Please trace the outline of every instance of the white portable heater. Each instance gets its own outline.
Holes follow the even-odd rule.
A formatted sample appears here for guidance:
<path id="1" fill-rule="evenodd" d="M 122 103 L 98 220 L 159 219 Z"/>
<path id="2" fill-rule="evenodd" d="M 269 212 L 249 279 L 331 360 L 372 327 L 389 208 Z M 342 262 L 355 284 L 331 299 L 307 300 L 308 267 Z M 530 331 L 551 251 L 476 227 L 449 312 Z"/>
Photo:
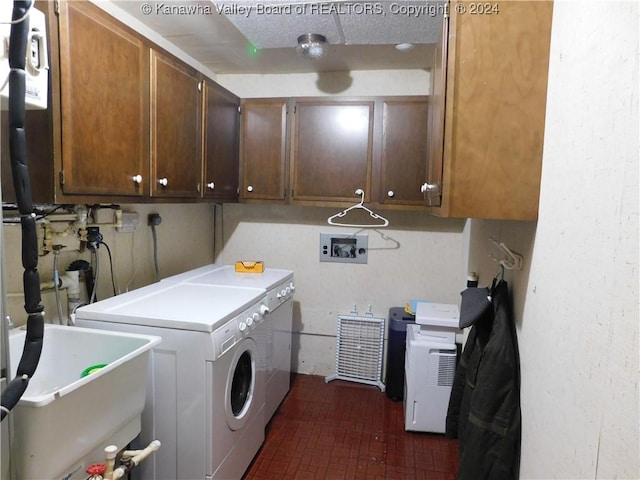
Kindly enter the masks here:
<path id="1" fill-rule="evenodd" d="M 371 315 L 360 316 L 356 315 L 338 315 L 336 346 L 336 373 L 325 377 L 326 382 L 337 379 L 367 384 L 377 386 L 381 391 L 385 391 L 385 386 L 381 379 L 382 375 L 383 346 L 384 338 L 384 318 L 378 318 Z"/>
<path id="2" fill-rule="evenodd" d="M 454 337 L 459 324 L 459 311 L 456 305 L 419 302 L 416 311 L 416 324 L 407 326 L 404 405 L 405 417 L 405 430 L 425 432 L 444 433 L 449 400 L 455 374 L 457 350 Z"/>

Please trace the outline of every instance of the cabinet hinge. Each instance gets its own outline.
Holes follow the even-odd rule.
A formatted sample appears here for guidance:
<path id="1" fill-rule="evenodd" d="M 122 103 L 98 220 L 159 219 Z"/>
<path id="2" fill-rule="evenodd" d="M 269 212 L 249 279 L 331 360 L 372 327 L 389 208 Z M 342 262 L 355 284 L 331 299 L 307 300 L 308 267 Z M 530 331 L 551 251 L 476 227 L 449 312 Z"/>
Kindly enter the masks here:
<path id="1" fill-rule="evenodd" d="M 61 186 L 64 186 L 65 182 L 65 177 L 64 170 L 61 170 L 59 173 L 59 182 Z"/>
<path id="2" fill-rule="evenodd" d="M 199 81 L 197 87 L 198 91 L 202 93 L 203 83 L 202 81 Z"/>
<path id="3" fill-rule="evenodd" d="M 450 2 L 448 1 L 444 6 L 444 13 L 443 18 L 445 19 L 449 18 L 450 12 Z"/>
<path id="4" fill-rule="evenodd" d="M 59 0 L 54 0 L 54 13 L 57 15 L 61 14 L 60 13 L 60 5 Z"/>
<path id="5" fill-rule="evenodd" d="M 240 106 L 237 107 L 238 114 L 242 114 L 242 107 Z"/>

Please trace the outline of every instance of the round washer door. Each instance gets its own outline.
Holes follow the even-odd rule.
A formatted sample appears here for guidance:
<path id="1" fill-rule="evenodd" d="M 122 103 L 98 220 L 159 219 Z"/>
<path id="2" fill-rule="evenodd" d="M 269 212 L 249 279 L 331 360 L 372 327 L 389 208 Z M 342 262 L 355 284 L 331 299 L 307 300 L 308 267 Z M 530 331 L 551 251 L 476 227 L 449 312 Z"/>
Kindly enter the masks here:
<path id="1" fill-rule="evenodd" d="M 237 430 L 243 427 L 251 418 L 258 407 L 255 400 L 255 393 L 257 372 L 258 350 L 255 342 L 249 338 L 245 338 L 236 348 L 230 366 L 227 378 L 225 394 L 225 410 L 227 422 L 230 429 Z"/>

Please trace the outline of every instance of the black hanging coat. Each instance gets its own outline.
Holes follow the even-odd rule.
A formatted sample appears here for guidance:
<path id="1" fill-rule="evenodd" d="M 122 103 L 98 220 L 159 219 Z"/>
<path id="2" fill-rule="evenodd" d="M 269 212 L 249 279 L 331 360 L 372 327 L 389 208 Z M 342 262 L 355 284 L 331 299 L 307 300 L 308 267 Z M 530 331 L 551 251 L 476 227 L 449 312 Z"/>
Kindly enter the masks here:
<path id="1" fill-rule="evenodd" d="M 501 280 L 491 291 L 493 309 L 489 309 L 472 327 L 456 371 L 446 421 L 446 436 L 459 439 L 459 480 L 518 480 L 519 474 L 521 429 L 519 354 L 507 283 Z"/>

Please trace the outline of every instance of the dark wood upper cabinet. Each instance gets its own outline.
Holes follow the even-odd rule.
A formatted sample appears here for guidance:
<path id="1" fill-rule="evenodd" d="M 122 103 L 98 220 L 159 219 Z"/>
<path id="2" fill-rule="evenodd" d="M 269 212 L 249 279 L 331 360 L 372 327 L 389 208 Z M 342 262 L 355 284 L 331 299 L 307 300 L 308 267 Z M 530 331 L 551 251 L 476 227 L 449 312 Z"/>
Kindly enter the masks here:
<path id="1" fill-rule="evenodd" d="M 37 203 L 53 203 L 55 185 L 53 163 L 53 137 L 51 117 L 49 110 L 26 110 L 25 115 L 25 127 L 27 162 L 29 173 L 32 200 Z M 0 135 L 1 143 L 0 147 L 1 159 L 2 202 L 13 203 L 17 202 L 13 183 L 9 139 L 9 124 L 7 111 L 2 111 L 0 116 L 1 130 Z"/>
<path id="2" fill-rule="evenodd" d="M 428 97 L 402 97 L 382 100 L 382 123 L 380 165 L 378 169 L 379 174 L 378 199 L 381 203 L 389 205 L 411 205 L 420 206 L 424 204 L 421 186 L 426 175 L 426 169 L 428 161 Z"/>
<path id="3" fill-rule="evenodd" d="M 299 99 L 295 101 L 292 155 L 292 201 L 353 201 L 356 189 L 364 189 L 366 196 L 365 200 L 369 200 L 371 183 L 370 176 L 373 154 L 373 135 L 374 101 L 342 100 L 333 101 Z"/>
<path id="4" fill-rule="evenodd" d="M 532 220 L 537 219 L 544 133 L 551 22 L 553 6 L 551 1 L 500 2 L 498 13 L 479 15 L 450 15 L 445 48 L 438 51 L 446 64 L 446 77 L 435 75 L 433 81 L 445 81 L 444 121 L 431 127 L 431 140 L 435 152 L 442 146 L 443 153 L 440 159 L 434 154 L 431 158 L 430 178 L 426 186 L 430 191 L 441 190 L 441 205 L 429 211 L 441 216 L 501 219 Z M 454 0 L 450 11 L 455 13 L 458 3 L 466 4 L 467 12 L 476 4 Z M 442 171 L 442 180 L 438 186 L 438 171 Z M 436 85 L 433 90 L 437 97 L 440 92 Z M 437 197 L 431 204 L 438 205 Z"/>
<path id="5" fill-rule="evenodd" d="M 241 175 L 240 197 L 244 200 L 267 200 L 283 202 L 287 197 L 286 186 L 287 179 L 286 164 L 288 151 L 287 146 L 287 129 L 288 103 L 286 98 L 273 98 L 271 99 L 251 99 L 243 100 L 241 108 Z"/>
<path id="6" fill-rule="evenodd" d="M 237 200 L 238 166 L 238 98 L 207 79 L 207 93 L 203 91 L 204 77 L 198 72 L 153 44 L 90 2 L 63 0 L 58 3 L 39 1 L 38 6 L 47 16 L 50 64 L 49 109 L 26 114 L 27 148 L 34 201 L 44 203 L 135 202 L 157 201 Z M 2 164 L 3 200 L 14 200 L 7 135 L 3 133 Z M 206 182 L 218 186 L 216 190 L 206 189 Z M 2 128 L 7 131 L 6 114 L 3 114 Z"/>
<path id="7" fill-rule="evenodd" d="M 240 101 L 238 97 L 232 94 L 213 82 L 205 80 L 204 103 L 204 146 L 203 181 L 202 196 L 207 199 L 213 199 L 223 201 L 237 201 L 238 197 L 239 173 L 239 112 Z"/>
<path id="8" fill-rule="evenodd" d="M 202 79 L 196 71 L 155 50 L 151 51 L 151 197 L 198 197 L 200 189 L 202 151 Z"/>
<path id="9" fill-rule="evenodd" d="M 148 143 L 149 94 L 148 89 L 149 64 L 148 49 L 139 37 L 88 2 L 62 1 L 59 8 L 59 61 L 62 161 L 60 176 L 63 194 L 76 194 L 142 196 L 146 190 L 146 168 L 149 150 Z"/>
<path id="10" fill-rule="evenodd" d="M 243 200 L 259 199 L 305 205 L 349 205 L 361 200 L 355 190 L 362 189 L 365 193 L 364 202 L 401 208 L 424 209 L 424 199 L 420 189 L 426 175 L 428 148 L 428 96 L 408 96 L 404 97 L 373 97 L 291 98 L 293 116 L 287 129 L 284 99 L 256 99 L 243 102 L 241 171 L 243 186 L 241 196 Z M 287 181 L 282 168 L 288 161 L 290 175 Z M 286 198 L 281 192 L 287 190 L 291 193 Z M 288 157 L 286 144 L 290 145 Z"/>

